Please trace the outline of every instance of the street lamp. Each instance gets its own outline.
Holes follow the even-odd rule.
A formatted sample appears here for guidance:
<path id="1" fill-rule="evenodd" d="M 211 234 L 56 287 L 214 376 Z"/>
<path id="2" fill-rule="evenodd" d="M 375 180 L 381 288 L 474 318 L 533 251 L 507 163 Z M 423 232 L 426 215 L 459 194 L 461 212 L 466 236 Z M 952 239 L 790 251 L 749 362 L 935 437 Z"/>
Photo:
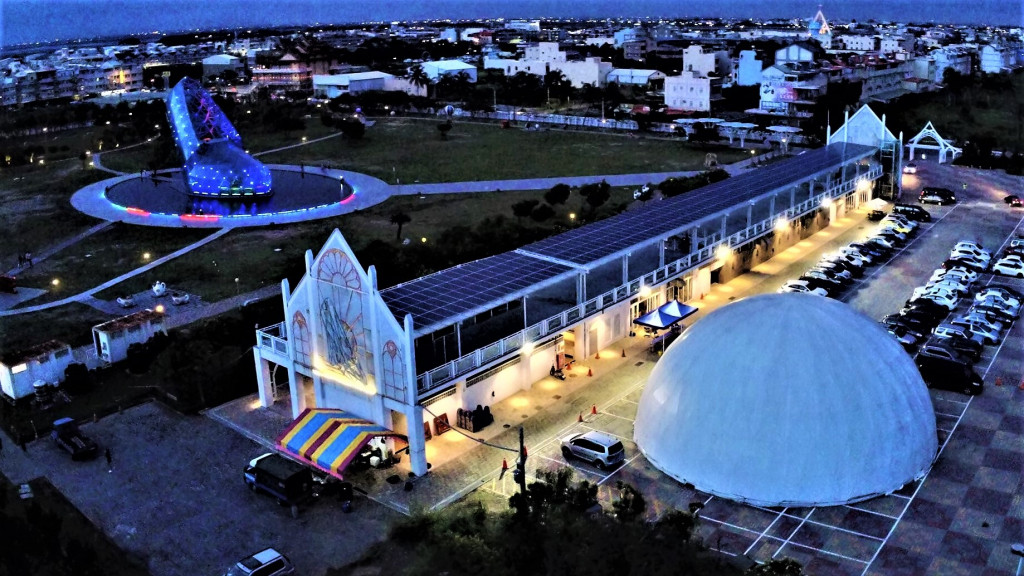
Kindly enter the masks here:
<path id="1" fill-rule="evenodd" d="M 236 296 L 238 296 L 240 292 L 239 285 L 239 278 L 235 276 L 234 281 L 236 288 Z"/>

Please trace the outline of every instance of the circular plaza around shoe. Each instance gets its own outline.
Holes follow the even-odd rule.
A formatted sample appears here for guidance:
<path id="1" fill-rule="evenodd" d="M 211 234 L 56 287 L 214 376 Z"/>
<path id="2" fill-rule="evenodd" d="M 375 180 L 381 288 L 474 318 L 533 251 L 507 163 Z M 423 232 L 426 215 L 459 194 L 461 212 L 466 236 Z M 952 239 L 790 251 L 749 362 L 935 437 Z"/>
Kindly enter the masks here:
<path id="1" fill-rule="evenodd" d="M 640 402 L 635 425 L 635 440 L 647 459 L 665 473 L 706 493 L 763 506 L 823 506 L 854 502 L 893 492 L 926 473 L 936 455 L 937 439 L 934 412 L 928 391 L 913 361 L 880 325 L 843 303 L 813 295 L 771 294 L 748 298 L 719 309 L 697 323 L 669 348 L 651 375 Z"/>

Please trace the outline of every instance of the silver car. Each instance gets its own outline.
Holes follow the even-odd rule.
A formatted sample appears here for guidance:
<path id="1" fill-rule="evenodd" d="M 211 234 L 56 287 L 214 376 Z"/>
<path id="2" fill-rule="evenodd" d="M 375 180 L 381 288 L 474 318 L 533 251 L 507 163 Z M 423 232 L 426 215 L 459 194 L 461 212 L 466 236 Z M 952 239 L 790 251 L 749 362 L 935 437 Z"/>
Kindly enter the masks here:
<path id="1" fill-rule="evenodd" d="M 625 454 L 623 444 L 615 437 L 596 431 L 590 431 L 583 433 L 567 436 L 561 439 L 561 449 L 563 456 L 567 459 L 574 457 L 588 462 L 601 469 L 611 468 L 623 462 Z"/>
<path id="2" fill-rule="evenodd" d="M 240 561 L 228 569 L 224 576 L 281 576 L 292 575 L 295 571 L 293 565 L 287 557 L 272 548 L 268 548 Z"/>

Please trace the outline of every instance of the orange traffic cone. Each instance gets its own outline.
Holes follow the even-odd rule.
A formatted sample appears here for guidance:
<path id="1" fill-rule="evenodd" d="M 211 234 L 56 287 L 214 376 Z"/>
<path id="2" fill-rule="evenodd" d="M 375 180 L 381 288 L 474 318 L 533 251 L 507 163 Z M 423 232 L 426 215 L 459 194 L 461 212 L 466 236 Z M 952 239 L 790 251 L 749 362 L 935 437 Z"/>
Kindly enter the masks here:
<path id="1" fill-rule="evenodd" d="M 593 415 L 597 415 L 598 413 L 596 406 L 596 404 L 595 403 L 592 407 L 591 414 Z"/>
<path id="2" fill-rule="evenodd" d="M 621 357 L 625 358 L 626 356 L 626 354 L 624 348 L 622 350 Z"/>
<path id="3" fill-rule="evenodd" d="M 995 386 L 1001 386 L 1003 385 L 1003 381 L 1001 377 L 999 376 L 997 376 L 995 382 Z"/>
<path id="4" fill-rule="evenodd" d="M 592 377 L 593 376 L 592 369 L 588 368 L 588 372 L 587 375 L 588 377 Z"/>
<path id="5" fill-rule="evenodd" d="M 600 355 L 598 351 L 596 354 L 595 352 L 595 357 L 593 358 L 597 359 L 600 359 Z"/>
<path id="6" fill-rule="evenodd" d="M 582 417 L 582 412 L 580 412 L 578 416 L 578 420 L 577 421 L 578 423 L 582 423 L 584 421 Z"/>
<path id="7" fill-rule="evenodd" d="M 504 459 L 503 457 L 502 468 L 503 471 L 508 470 L 508 466 L 507 459 Z"/>

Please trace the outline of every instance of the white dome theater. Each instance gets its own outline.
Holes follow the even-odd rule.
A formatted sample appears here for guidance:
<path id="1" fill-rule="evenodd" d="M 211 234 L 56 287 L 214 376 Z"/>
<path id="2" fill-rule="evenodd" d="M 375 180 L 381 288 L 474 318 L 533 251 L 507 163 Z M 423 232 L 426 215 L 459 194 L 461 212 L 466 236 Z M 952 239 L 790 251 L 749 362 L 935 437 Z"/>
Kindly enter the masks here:
<path id="1" fill-rule="evenodd" d="M 913 361 L 880 325 L 841 302 L 817 296 L 800 294 L 765 294 L 731 303 L 700 320 L 671 345 L 652 372 L 642 396 L 635 422 L 635 440 L 649 461 L 665 473 L 706 493 L 763 506 L 823 506 L 854 502 L 889 493 L 926 473 L 938 450 L 934 411 L 928 391 Z"/>

